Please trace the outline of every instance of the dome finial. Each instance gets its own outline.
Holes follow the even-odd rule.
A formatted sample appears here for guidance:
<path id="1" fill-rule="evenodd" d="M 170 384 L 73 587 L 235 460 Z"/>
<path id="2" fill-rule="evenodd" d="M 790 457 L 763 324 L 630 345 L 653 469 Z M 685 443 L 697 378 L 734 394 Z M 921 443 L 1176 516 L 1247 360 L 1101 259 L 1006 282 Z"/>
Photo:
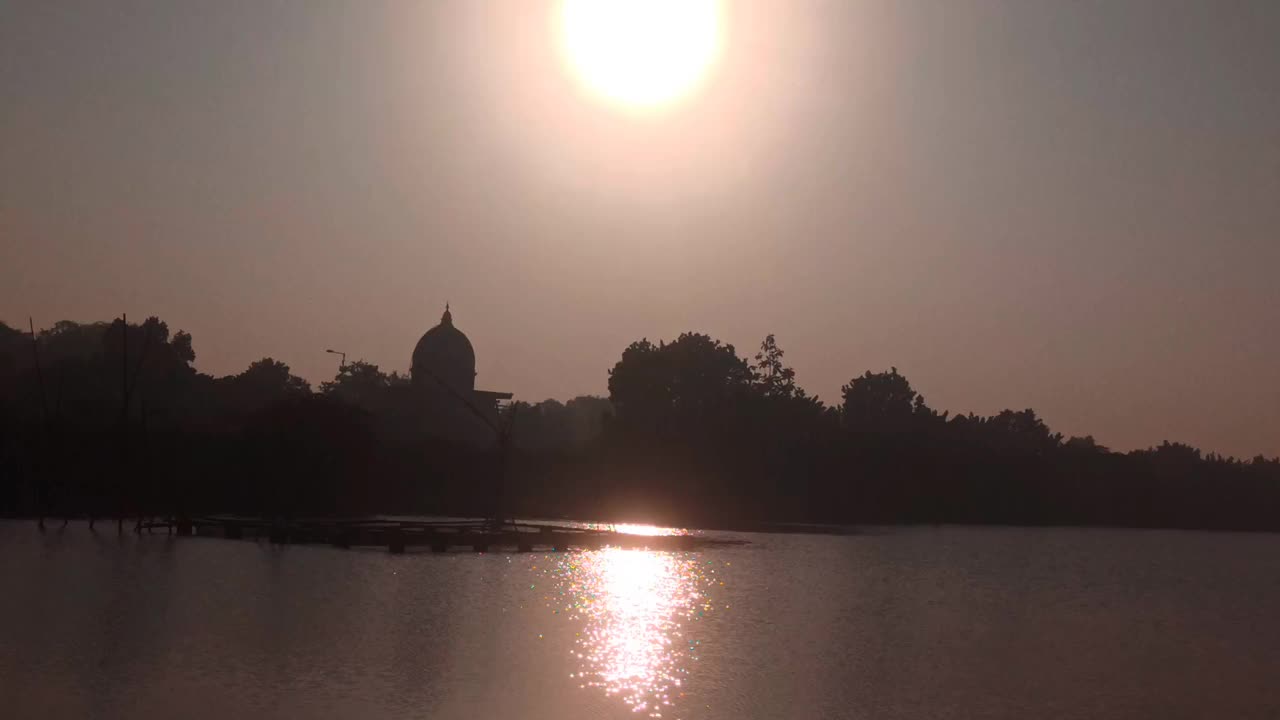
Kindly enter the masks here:
<path id="1" fill-rule="evenodd" d="M 452 325 L 452 318 L 450 310 L 449 304 L 450 303 L 446 302 L 446 308 L 442 316 L 441 323 L 443 325 Z"/>

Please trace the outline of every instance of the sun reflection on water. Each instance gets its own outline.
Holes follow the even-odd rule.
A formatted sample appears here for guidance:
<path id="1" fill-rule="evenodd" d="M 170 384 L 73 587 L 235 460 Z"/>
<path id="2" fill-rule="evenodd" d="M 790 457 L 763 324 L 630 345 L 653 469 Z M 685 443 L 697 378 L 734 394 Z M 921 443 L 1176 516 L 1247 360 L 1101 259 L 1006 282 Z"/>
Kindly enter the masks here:
<path id="1" fill-rule="evenodd" d="M 630 535 L 649 536 L 666 536 L 689 535 L 689 531 L 684 529 L 658 526 L 650 524 L 626 523 L 584 523 L 579 526 L 587 529 L 600 530 L 608 530 Z"/>
<path id="2" fill-rule="evenodd" d="M 657 718 L 672 711 L 681 695 L 692 664 L 697 661 L 699 645 L 693 625 L 713 609 L 708 593 L 716 579 L 715 564 L 692 552 L 661 552 L 608 547 L 598 550 L 574 552 L 552 558 L 558 598 L 549 598 L 556 613 L 564 612 L 578 624 L 572 654 L 579 670 L 571 676 L 584 688 L 598 688 L 626 703 L 633 711 Z"/>

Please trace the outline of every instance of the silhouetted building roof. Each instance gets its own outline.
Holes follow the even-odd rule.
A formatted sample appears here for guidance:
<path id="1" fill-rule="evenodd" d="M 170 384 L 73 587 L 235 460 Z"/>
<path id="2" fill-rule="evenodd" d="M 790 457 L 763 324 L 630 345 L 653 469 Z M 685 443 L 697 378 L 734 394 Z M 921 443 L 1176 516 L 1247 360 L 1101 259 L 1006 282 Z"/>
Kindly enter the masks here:
<path id="1" fill-rule="evenodd" d="M 476 366 L 474 349 L 467 336 L 453 325 L 452 314 L 447 304 L 440 323 L 427 331 L 418 342 L 412 355 L 411 376 L 427 411 L 425 426 L 431 434 L 452 438 L 480 446 L 491 446 L 496 440 L 494 429 L 498 422 L 499 403 L 512 397 L 512 393 L 475 390 Z"/>
<path id="2" fill-rule="evenodd" d="M 418 342 L 412 354 L 411 375 L 415 385 L 433 386 L 442 381 L 457 392 L 473 392 L 475 385 L 475 353 L 467 336 L 453 325 L 452 315 L 447 304 L 440 323 L 427 331 Z"/>

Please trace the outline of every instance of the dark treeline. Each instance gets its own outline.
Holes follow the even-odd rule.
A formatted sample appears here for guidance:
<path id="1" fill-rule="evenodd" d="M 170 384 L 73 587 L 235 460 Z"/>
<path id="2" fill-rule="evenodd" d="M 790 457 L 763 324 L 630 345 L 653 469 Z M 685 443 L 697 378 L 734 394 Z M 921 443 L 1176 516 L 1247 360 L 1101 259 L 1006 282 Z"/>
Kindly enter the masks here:
<path id="1" fill-rule="evenodd" d="M 802 390 L 771 335 L 752 358 L 739 357 L 732 346 L 692 332 L 668 343 L 633 342 L 609 373 L 609 397 L 511 404 L 503 411 L 515 448 L 505 462 L 505 508 L 508 513 L 734 526 L 771 522 L 1064 524 L 1280 530 L 1280 459 L 1236 460 L 1175 443 L 1127 453 L 1113 452 L 1087 437 L 1063 438 L 1029 409 L 984 417 L 935 411 L 896 369 L 853 376 L 837 405 L 825 404 Z M 266 357 L 236 375 L 216 378 L 195 371 L 192 337 L 153 317 L 140 324 L 60 322 L 35 337 L 0 323 L 0 510 L 8 513 L 95 516 L 241 511 L 261 515 L 391 513 L 482 514 L 491 511 L 505 459 L 495 447 L 464 447 L 430 435 L 425 417 L 432 412 L 405 376 L 359 360 L 343 366 L 332 380 L 315 389 L 280 362 Z"/>

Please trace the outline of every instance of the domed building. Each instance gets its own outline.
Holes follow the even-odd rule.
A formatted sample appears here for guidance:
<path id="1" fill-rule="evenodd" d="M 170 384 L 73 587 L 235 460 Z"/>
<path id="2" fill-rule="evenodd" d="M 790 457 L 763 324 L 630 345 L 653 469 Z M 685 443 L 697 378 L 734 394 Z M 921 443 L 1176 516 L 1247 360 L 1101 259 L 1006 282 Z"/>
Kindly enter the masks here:
<path id="1" fill-rule="evenodd" d="M 475 352 L 467 336 L 454 325 L 450 309 L 447 304 L 440 323 L 426 332 L 417 343 L 413 352 L 411 366 L 412 384 L 430 408 L 430 428 L 438 433 L 487 445 L 492 439 L 492 430 L 483 426 L 497 422 L 500 401 L 510 399 L 513 393 L 475 390 Z M 482 415 L 488 422 L 481 420 Z"/>

